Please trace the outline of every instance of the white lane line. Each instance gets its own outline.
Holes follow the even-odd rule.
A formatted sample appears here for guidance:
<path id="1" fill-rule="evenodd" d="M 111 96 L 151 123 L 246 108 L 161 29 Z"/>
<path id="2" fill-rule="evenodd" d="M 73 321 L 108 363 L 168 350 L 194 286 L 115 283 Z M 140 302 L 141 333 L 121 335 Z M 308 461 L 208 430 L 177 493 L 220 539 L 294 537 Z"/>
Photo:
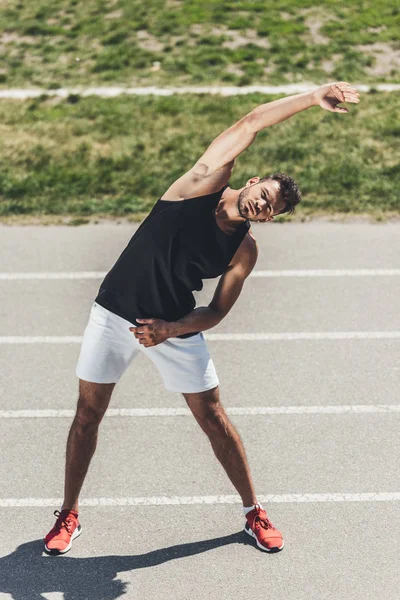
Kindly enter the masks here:
<path id="1" fill-rule="evenodd" d="M 81 507 L 145 506 L 176 505 L 190 505 L 241 504 L 241 498 L 236 495 L 214 495 L 212 496 L 164 496 L 111 498 L 107 497 L 81 499 L 79 503 Z M 258 500 L 262 503 L 306 503 L 339 502 L 387 502 L 400 501 L 400 492 L 379 492 L 375 493 L 317 493 L 295 494 L 278 494 L 258 495 Z M 5 498 L 0 500 L 0 508 L 31 507 L 46 507 L 61 506 L 63 498 Z"/>
<path id="2" fill-rule="evenodd" d="M 305 270 L 256 270 L 250 273 L 250 277 L 331 277 L 343 277 L 378 276 L 400 276 L 400 269 L 307 269 Z"/>
<path id="3" fill-rule="evenodd" d="M 185 94 L 189 93 L 198 94 L 219 94 L 223 96 L 242 95 L 252 93 L 275 94 L 292 94 L 305 92 L 316 88 L 316 85 L 304 83 L 273 86 L 260 85 L 246 86 L 188 86 L 161 88 L 155 86 L 143 87 L 134 87 L 114 86 L 83 88 L 85 87 L 62 88 L 51 90 L 41 88 L 29 89 L 11 88 L 0 90 L 0 98 L 24 99 L 38 97 L 42 95 L 64 97 L 64 98 L 71 94 L 78 94 L 84 97 L 86 96 L 95 95 L 103 97 L 115 97 L 122 94 L 135 95 L 140 95 L 171 96 L 177 94 Z M 400 84 L 386 84 L 378 83 L 373 85 L 363 84 L 355 84 L 358 90 L 362 92 L 368 92 L 372 89 L 379 91 L 400 91 Z"/>
<path id="4" fill-rule="evenodd" d="M 0 344 L 62 344 L 75 343 L 77 344 L 82 342 L 83 336 L 0 336 Z"/>
<path id="5" fill-rule="evenodd" d="M 266 406 L 244 407 L 232 407 L 226 408 L 226 412 L 230 415 L 287 415 L 310 414 L 351 414 L 400 413 L 400 405 L 341 405 L 313 406 Z M 104 417 L 168 417 L 189 416 L 192 414 L 189 408 L 181 407 L 175 408 L 122 408 L 108 409 Z M 26 409 L 22 410 L 0 410 L 0 419 L 33 418 L 71 418 L 75 415 L 75 410 L 65 409 Z"/>
<path id="6" fill-rule="evenodd" d="M 100 272 L 83 271 L 79 272 L 26 272 L 4 273 L 0 273 L 0 280 L 49 280 L 90 279 L 99 279 L 104 278 L 107 273 L 105 272 Z"/>
<path id="7" fill-rule="evenodd" d="M 319 340 L 375 340 L 400 339 L 400 331 L 384 331 L 370 332 L 354 331 L 352 332 L 297 332 L 275 333 L 242 333 L 235 334 L 231 333 L 221 334 L 204 334 L 205 339 L 209 341 L 285 341 L 308 340 L 312 341 Z M 82 342 L 83 336 L 0 336 L 0 344 L 66 344 L 71 343 L 78 344 Z"/>
<path id="8" fill-rule="evenodd" d="M 400 331 L 366 332 L 355 332 L 303 332 L 271 333 L 253 333 L 233 334 L 229 333 L 225 334 L 203 334 L 207 340 L 218 341 L 283 341 L 308 340 L 328 340 L 373 339 L 396 339 L 400 338 Z"/>
<path id="9" fill-rule="evenodd" d="M 279 277 L 356 277 L 395 276 L 400 276 L 400 269 L 394 268 L 389 269 L 311 269 L 289 270 L 256 270 L 250 273 L 250 277 L 272 278 Z M 70 280 L 93 279 L 103 279 L 108 272 L 84 271 L 79 272 L 30 272 L 0 273 L 0 280 Z"/>

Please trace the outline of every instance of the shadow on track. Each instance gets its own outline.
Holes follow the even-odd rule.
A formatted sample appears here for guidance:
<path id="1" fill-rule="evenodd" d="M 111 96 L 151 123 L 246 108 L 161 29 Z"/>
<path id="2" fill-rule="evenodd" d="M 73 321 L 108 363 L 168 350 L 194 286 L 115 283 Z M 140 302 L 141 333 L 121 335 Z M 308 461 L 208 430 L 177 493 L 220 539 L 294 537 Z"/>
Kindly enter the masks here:
<path id="1" fill-rule="evenodd" d="M 35 540 L 21 545 L 11 554 L 0 558 L 0 592 L 11 594 L 13 600 L 35 600 L 45 598 L 41 595 L 53 592 L 62 592 L 65 600 L 114 600 L 127 593 L 129 584 L 116 579 L 118 573 L 155 566 L 169 561 L 194 555 L 230 544 L 253 544 L 243 531 L 217 538 L 172 546 L 137 555 L 118 556 L 114 555 L 89 558 L 75 558 L 71 556 L 48 556 L 43 553 L 43 539 Z M 136 597 L 135 590 L 133 595 L 129 595 L 130 599 Z"/>

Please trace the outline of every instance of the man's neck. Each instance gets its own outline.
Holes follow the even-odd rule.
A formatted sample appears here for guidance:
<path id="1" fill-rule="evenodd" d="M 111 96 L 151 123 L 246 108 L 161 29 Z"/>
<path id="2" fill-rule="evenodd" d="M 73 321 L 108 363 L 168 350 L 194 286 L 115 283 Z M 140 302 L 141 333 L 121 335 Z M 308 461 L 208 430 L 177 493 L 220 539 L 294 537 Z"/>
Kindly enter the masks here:
<path id="1" fill-rule="evenodd" d="M 215 210 L 216 217 L 221 226 L 232 227 L 237 228 L 240 223 L 246 220 L 246 219 L 239 215 L 237 204 L 240 193 L 244 188 L 237 190 L 231 189 L 229 186 L 224 192 Z"/>

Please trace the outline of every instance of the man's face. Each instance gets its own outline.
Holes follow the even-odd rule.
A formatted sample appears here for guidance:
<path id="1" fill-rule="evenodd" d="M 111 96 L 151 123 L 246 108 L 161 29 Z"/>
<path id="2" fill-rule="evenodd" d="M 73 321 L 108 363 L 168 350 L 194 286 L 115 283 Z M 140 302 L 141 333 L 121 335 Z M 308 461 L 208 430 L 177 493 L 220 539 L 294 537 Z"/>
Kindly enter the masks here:
<path id="1" fill-rule="evenodd" d="M 240 216 L 250 221 L 256 222 L 260 222 L 272 220 L 274 216 L 280 213 L 284 208 L 284 202 L 280 196 L 280 185 L 278 181 L 272 180 L 268 180 L 261 183 L 249 183 L 253 180 L 249 180 L 245 188 L 240 193 L 237 202 L 237 206 Z"/>

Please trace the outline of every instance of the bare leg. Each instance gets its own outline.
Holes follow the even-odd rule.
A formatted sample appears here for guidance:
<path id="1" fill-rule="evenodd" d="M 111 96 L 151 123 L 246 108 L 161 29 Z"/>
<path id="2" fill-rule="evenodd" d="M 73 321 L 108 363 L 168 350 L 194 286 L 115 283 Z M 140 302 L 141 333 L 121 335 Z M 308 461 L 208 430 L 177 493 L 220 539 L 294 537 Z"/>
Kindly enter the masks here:
<path id="1" fill-rule="evenodd" d="M 216 456 L 221 463 L 231 481 L 241 497 L 244 506 L 253 506 L 257 501 L 244 448 L 240 436 L 228 418 L 224 409 L 219 400 L 219 386 L 210 390 L 199 393 L 183 394 L 190 409 L 203 430 L 208 436 L 213 449 Z"/>
<path id="2" fill-rule="evenodd" d="M 89 467 L 90 461 L 94 453 L 97 443 L 99 425 L 108 406 L 115 383 L 100 384 L 79 380 L 79 395 L 76 414 L 68 436 L 66 452 L 65 481 L 63 508 L 67 508 L 78 511 L 78 497 Z"/>

